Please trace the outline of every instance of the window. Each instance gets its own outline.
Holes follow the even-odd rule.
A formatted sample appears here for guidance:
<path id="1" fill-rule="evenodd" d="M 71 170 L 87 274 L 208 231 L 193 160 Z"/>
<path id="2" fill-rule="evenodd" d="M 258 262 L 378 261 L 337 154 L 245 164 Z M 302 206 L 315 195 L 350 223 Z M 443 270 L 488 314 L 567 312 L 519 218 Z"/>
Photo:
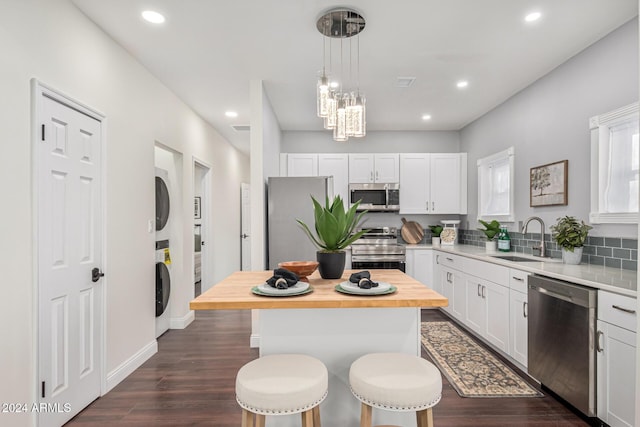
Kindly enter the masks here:
<path id="1" fill-rule="evenodd" d="M 501 222 L 514 222 L 514 148 L 510 148 L 477 161 L 478 171 L 478 219 L 489 220 L 495 219 Z"/>
<path id="2" fill-rule="evenodd" d="M 638 214 L 639 168 L 640 161 L 638 111 L 638 102 L 625 107 L 594 117 L 590 118 L 591 140 L 591 205 L 590 222 L 595 223 L 637 223 Z"/>

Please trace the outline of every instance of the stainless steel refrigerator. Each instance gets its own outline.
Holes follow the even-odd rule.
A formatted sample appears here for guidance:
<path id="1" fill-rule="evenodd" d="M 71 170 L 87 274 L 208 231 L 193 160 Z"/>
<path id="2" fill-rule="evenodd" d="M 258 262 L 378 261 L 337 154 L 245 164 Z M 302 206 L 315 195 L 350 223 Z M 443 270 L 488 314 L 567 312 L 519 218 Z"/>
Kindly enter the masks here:
<path id="1" fill-rule="evenodd" d="M 267 261 L 270 269 L 277 268 L 277 263 L 285 261 L 299 261 L 316 260 L 316 249 L 295 219 L 299 219 L 309 226 L 311 230 L 315 230 L 312 196 L 324 205 L 326 197 L 333 198 L 333 177 L 269 177 L 268 182 L 268 248 Z"/>

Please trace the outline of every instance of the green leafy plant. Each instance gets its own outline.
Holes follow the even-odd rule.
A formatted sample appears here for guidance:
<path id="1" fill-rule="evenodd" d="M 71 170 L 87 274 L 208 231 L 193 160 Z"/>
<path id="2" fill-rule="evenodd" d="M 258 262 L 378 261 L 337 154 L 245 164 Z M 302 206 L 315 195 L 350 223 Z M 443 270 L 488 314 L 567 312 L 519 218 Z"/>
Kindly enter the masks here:
<path id="1" fill-rule="evenodd" d="M 440 237 L 440 235 L 443 229 L 443 226 L 439 225 L 431 225 L 427 226 L 429 227 L 434 237 Z"/>
<path id="2" fill-rule="evenodd" d="M 589 230 L 593 228 L 581 220 L 579 221 L 574 217 L 570 216 L 567 216 L 557 219 L 557 223 L 551 226 L 552 238 L 556 241 L 558 245 L 571 252 L 573 252 L 574 248 L 584 246 Z"/>
<path id="3" fill-rule="evenodd" d="M 500 232 L 500 224 L 497 220 L 493 220 L 489 223 L 480 219 L 479 222 L 486 228 L 477 228 L 481 231 L 486 235 L 488 241 L 492 241 L 496 235 Z"/>
<path id="4" fill-rule="evenodd" d="M 356 233 L 352 233 L 360 224 L 362 217 L 367 211 L 357 214 L 356 210 L 360 202 L 356 202 L 346 212 L 342 200 L 340 196 L 336 196 L 331 203 L 327 196 L 324 208 L 312 195 L 314 208 L 315 228 L 315 236 L 311 231 L 309 227 L 300 219 L 296 219 L 315 246 L 322 252 L 339 252 L 343 250 L 369 230 L 362 230 Z"/>

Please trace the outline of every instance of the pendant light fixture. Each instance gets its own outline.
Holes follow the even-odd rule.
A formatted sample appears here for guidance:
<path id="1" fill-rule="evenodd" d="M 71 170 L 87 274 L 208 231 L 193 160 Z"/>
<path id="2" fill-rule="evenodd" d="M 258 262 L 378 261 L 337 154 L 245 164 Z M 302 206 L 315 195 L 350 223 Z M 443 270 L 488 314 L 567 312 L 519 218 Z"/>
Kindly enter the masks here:
<path id="1" fill-rule="evenodd" d="M 359 85 L 360 64 L 359 33 L 365 28 L 365 20 L 359 13 L 351 9 L 338 8 L 330 10 L 321 16 L 317 22 L 317 29 L 324 36 L 323 41 L 323 66 L 318 78 L 317 87 L 317 116 L 324 119 L 324 129 L 333 130 L 333 137 L 335 141 L 344 142 L 350 137 L 361 137 L 366 135 L 366 111 L 364 94 L 360 92 Z M 344 39 L 349 39 L 348 49 L 349 85 L 353 85 L 352 76 L 353 68 L 352 59 L 353 55 L 352 36 L 357 36 L 357 51 L 356 56 L 357 74 L 355 90 L 347 90 L 345 80 L 343 46 Z M 339 63 L 340 69 L 338 90 L 333 90 L 331 76 L 334 71 L 331 67 L 333 63 L 332 58 L 332 41 L 337 38 L 340 42 L 340 58 Z M 329 59 L 330 65 L 328 74 L 326 70 L 326 42 L 329 42 Z"/>

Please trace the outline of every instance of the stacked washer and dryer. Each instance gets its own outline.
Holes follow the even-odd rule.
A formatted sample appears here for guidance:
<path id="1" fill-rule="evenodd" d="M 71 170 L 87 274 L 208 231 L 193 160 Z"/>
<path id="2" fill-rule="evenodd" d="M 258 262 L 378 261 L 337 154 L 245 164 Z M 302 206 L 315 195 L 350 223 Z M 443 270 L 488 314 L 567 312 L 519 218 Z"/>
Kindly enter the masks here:
<path id="1" fill-rule="evenodd" d="M 171 261 L 169 248 L 170 220 L 170 187 L 169 176 L 168 171 L 155 167 L 155 200 L 156 220 L 155 224 L 156 236 L 155 269 L 156 273 L 155 300 L 156 332 L 156 338 L 161 335 L 169 329 L 170 323 L 169 307 L 171 288 Z"/>

